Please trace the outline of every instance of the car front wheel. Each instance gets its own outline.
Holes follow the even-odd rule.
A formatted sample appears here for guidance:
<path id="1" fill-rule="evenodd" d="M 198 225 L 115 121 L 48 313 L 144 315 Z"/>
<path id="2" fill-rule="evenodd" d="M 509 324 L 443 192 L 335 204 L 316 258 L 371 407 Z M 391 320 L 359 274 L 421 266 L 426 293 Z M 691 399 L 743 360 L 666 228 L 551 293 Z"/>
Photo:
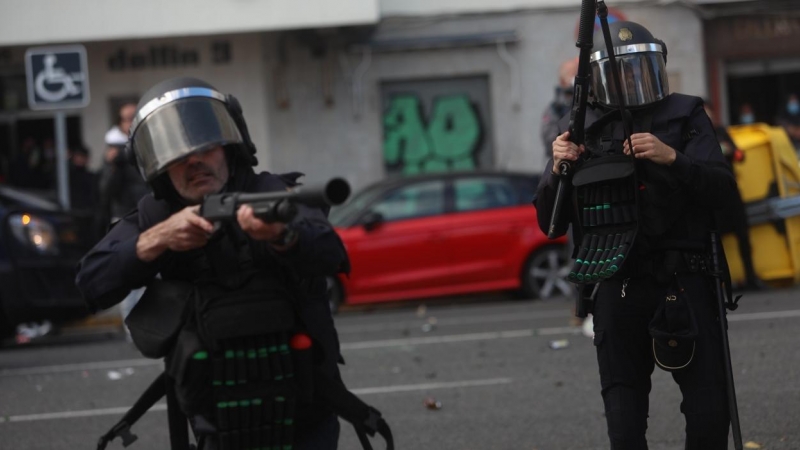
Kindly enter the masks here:
<path id="1" fill-rule="evenodd" d="M 564 246 L 556 245 L 547 245 L 532 253 L 526 262 L 521 275 L 522 294 L 527 298 L 537 298 L 544 299 L 560 295 L 567 296 L 573 295 L 575 291 L 574 287 L 565 279 L 569 273 L 571 260 L 567 258 L 567 254 Z"/>

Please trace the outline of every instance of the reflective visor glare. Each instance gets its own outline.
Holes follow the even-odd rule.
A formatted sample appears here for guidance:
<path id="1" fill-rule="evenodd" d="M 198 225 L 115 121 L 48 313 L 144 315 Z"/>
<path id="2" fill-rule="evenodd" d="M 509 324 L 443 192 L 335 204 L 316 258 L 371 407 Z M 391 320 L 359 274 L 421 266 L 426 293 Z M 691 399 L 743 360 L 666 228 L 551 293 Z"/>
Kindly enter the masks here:
<path id="1" fill-rule="evenodd" d="M 191 153 L 229 144 L 242 143 L 242 138 L 236 125 L 222 102 L 207 98 L 193 97 L 175 101 L 161 107 L 148 116 L 138 127 L 133 137 L 133 146 L 143 175 L 147 180 L 151 180 L 166 169 L 169 164 Z"/>
<path id="2" fill-rule="evenodd" d="M 620 78 L 623 98 L 627 106 L 637 106 L 649 104 L 666 97 L 669 93 L 668 80 L 662 55 L 655 53 L 637 53 L 616 57 Z M 604 59 L 592 64 L 592 76 L 594 93 L 597 100 L 601 103 L 611 105 L 617 105 L 617 98 L 610 60 Z"/>

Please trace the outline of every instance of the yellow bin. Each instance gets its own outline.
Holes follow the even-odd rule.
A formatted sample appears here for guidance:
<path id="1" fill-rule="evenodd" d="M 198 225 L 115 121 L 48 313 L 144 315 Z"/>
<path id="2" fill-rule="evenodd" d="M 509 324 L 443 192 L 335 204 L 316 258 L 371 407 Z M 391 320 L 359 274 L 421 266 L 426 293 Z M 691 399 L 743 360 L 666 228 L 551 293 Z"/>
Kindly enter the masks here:
<path id="1" fill-rule="evenodd" d="M 745 205 L 766 201 L 800 196 L 800 167 L 795 149 L 782 127 L 774 127 L 764 124 L 730 126 L 728 130 L 737 148 L 744 152 L 744 160 L 733 165 L 741 195 Z M 777 283 L 800 283 L 800 216 L 794 216 L 771 222 L 753 225 L 749 229 L 755 271 L 762 280 Z M 726 234 L 722 240 L 730 267 L 733 283 L 744 282 L 745 275 L 735 234 Z"/>

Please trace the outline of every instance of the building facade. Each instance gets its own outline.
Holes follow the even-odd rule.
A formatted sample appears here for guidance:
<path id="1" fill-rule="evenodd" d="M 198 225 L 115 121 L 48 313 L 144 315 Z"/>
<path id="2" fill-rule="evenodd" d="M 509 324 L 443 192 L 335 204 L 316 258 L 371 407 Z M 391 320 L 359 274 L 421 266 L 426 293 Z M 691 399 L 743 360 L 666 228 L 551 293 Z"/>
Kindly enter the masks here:
<path id="1" fill-rule="evenodd" d="M 199 77 L 240 99 L 256 145 L 261 168 L 273 171 L 304 170 L 310 182 L 345 175 L 357 189 L 387 176 L 443 170 L 488 169 L 541 170 L 545 162 L 539 131 L 542 113 L 553 98 L 559 63 L 579 55 L 575 44 L 580 2 L 576 0 L 459 1 L 359 0 L 329 1 L 286 2 L 279 16 L 263 2 L 178 0 L 167 7 L 153 0 L 133 2 L 107 1 L 102 11 L 90 10 L 88 2 L 61 2 L 34 0 L 23 2 L 4 1 L 12 12 L 0 21 L 0 160 L 9 161 L 18 154 L 20 145 L 30 134 L 40 139 L 52 132 L 51 113 L 28 111 L 25 98 L 24 53 L 30 46 L 83 43 L 88 53 L 91 105 L 69 113 L 68 139 L 85 143 L 91 150 L 91 167 L 102 165 L 103 135 L 112 124 L 118 104 L 138 97 L 159 80 L 182 75 Z M 669 45 L 668 71 L 672 90 L 702 96 L 707 94 L 706 60 L 703 44 L 703 21 L 695 9 L 680 3 L 667 4 L 631 0 L 614 4 L 616 16 L 640 22 Z M 52 11 L 36 30 L 27 26 L 41 9 Z M 68 26 L 57 20 L 71 14 L 81 16 Z"/>

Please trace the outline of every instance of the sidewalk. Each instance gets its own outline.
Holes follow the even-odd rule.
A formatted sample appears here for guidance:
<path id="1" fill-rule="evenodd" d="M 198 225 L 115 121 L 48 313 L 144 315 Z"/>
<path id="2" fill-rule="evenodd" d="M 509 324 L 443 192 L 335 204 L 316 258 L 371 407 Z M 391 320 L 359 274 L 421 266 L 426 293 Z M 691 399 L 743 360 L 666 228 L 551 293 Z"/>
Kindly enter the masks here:
<path id="1" fill-rule="evenodd" d="M 118 304 L 113 307 L 99 312 L 84 319 L 72 322 L 66 323 L 59 327 L 60 332 L 64 333 L 68 333 L 72 331 L 85 331 L 89 330 L 106 331 L 122 331 L 123 323 L 120 311 Z"/>

